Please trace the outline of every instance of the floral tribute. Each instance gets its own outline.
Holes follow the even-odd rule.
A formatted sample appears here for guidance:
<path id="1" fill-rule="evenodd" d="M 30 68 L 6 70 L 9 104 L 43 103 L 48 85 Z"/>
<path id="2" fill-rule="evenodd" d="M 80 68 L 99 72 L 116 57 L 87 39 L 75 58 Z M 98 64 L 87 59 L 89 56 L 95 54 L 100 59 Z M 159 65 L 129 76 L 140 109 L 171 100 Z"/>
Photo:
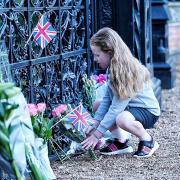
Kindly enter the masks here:
<path id="1" fill-rule="evenodd" d="M 46 116 L 45 116 L 46 104 L 44 103 L 38 103 L 37 105 L 35 104 L 28 104 L 29 114 L 30 112 L 31 120 L 32 124 L 34 133 L 35 133 L 36 137 L 42 138 L 44 141 L 44 143 L 48 141 L 52 136 L 52 130 L 51 128 L 53 124 L 53 119 L 50 119 Z"/>
<path id="2" fill-rule="evenodd" d="M 81 152 L 83 151 L 80 144 L 86 137 L 85 133 L 84 132 L 86 126 L 86 129 L 89 125 L 93 123 L 93 121 L 90 122 L 89 120 L 90 114 L 86 111 L 85 110 L 82 104 L 81 104 L 77 107 L 73 109 L 72 109 L 70 105 L 60 104 L 62 105 L 60 105 L 54 109 L 53 108 L 52 114 L 55 120 L 55 124 L 51 127 L 54 128 L 58 128 L 58 129 L 62 134 L 62 136 L 68 137 L 72 145 L 72 143 L 76 145 Z M 89 155 L 92 160 L 96 160 L 98 159 L 92 150 L 88 150 L 88 153 Z M 57 153 L 57 148 L 55 150 L 55 146 L 62 150 L 62 146 L 61 148 L 53 139 L 51 139 L 53 144 L 54 149 Z M 59 160 L 63 161 L 65 159 L 69 158 L 68 150 L 64 155 L 63 160 L 62 158 Z"/>

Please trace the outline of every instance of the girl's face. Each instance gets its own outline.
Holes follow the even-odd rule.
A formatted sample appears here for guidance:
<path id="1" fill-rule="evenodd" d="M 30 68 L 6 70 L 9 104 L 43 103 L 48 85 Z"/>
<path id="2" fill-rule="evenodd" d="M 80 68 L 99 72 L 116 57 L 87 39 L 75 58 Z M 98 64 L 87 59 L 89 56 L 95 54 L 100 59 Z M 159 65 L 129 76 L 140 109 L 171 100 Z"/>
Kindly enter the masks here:
<path id="1" fill-rule="evenodd" d="M 94 61 L 103 69 L 107 69 L 109 67 L 111 59 L 112 56 L 110 52 L 108 53 L 107 51 L 107 53 L 102 51 L 99 46 L 91 46 L 91 49 L 94 56 Z"/>

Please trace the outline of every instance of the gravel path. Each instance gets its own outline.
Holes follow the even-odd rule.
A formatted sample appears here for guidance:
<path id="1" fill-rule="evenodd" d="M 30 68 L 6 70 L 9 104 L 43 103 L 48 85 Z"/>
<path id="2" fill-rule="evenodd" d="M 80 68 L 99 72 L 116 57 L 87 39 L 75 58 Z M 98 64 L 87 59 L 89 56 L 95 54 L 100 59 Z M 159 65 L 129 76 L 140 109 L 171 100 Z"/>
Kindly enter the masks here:
<path id="1" fill-rule="evenodd" d="M 162 114 L 159 120 L 156 124 L 154 129 L 148 130 L 159 143 L 160 147 L 157 151 L 151 158 L 143 159 L 139 159 L 133 158 L 131 154 L 120 156 L 112 156 L 108 157 L 104 156 L 98 161 L 91 161 L 86 155 L 82 155 L 77 157 L 72 158 L 72 161 L 68 160 L 62 164 L 58 161 L 52 163 L 53 169 L 58 179 L 79 179 L 108 180 L 153 180 L 157 180 L 161 179 L 166 180 L 180 180 L 180 102 L 179 104 L 180 96 L 180 60 L 176 65 L 176 83 L 175 87 L 169 90 L 162 90 Z M 137 140 L 134 136 L 131 142 L 134 149 L 136 149 L 137 145 Z"/>

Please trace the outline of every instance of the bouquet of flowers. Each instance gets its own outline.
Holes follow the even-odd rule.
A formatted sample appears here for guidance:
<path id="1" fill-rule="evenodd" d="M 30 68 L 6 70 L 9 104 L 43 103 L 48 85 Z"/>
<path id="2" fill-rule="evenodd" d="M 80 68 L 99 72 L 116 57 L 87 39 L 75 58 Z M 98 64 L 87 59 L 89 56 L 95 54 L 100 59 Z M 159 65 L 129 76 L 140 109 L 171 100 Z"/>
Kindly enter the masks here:
<path id="1" fill-rule="evenodd" d="M 30 113 L 33 130 L 35 134 L 35 142 L 37 149 L 38 147 L 41 164 L 41 167 L 44 171 L 46 175 L 47 179 L 56 179 L 55 175 L 54 174 L 50 165 L 48 154 L 48 150 L 47 143 L 50 138 L 52 138 L 52 131 L 53 119 L 50 119 L 45 115 L 46 105 L 45 103 L 40 103 L 36 104 L 28 104 L 29 113 Z M 32 154 L 31 150 L 27 152 L 30 154 Z M 29 161 L 31 162 L 30 158 Z"/>
<path id="2" fill-rule="evenodd" d="M 37 105 L 35 104 L 28 104 L 28 107 L 31 118 L 33 129 L 34 132 L 37 138 L 42 138 L 44 141 L 45 144 L 52 136 L 52 130 L 51 128 L 53 124 L 53 119 L 49 119 L 44 113 L 46 109 L 46 104 L 44 103 L 38 103 Z"/>
<path id="3" fill-rule="evenodd" d="M 63 158 L 66 159 L 70 157 L 68 156 L 74 154 L 78 151 L 84 152 L 84 150 L 82 150 L 80 143 L 84 140 L 86 136 L 84 132 L 77 128 L 81 126 L 81 124 L 78 124 L 76 128 L 75 121 L 77 122 L 76 115 L 80 118 L 81 118 L 81 114 L 84 121 L 85 119 L 84 113 L 83 115 L 80 113 L 83 113 L 83 107 L 81 103 L 78 107 L 77 107 L 74 109 L 72 109 L 70 105 L 60 104 L 57 108 L 53 109 L 52 114 L 55 119 L 55 123 L 53 126 L 53 128 L 59 128 L 57 129 L 61 132 L 62 136 L 68 137 L 71 141 L 70 147 L 69 151 L 65 152 L 64 153 L 65 157 Z M 88 153 L 90 157 L 92 160 L 96 160 L 98 159 L 92 150 L 88 150 Z M 74 119 L 70 117 L 75 117 L 75 119 L 72 123 L 71 119 Z M 57 146 L 61 149 L 62 151 L 61 147 Z M 60 160 L 62 161 L 63 159 L 61 158 Z M 55 140 L 52 141 L 55 143 L 57 143 L 53 141 Z M 87 112 L 86 110 L 85 114 Z"/>

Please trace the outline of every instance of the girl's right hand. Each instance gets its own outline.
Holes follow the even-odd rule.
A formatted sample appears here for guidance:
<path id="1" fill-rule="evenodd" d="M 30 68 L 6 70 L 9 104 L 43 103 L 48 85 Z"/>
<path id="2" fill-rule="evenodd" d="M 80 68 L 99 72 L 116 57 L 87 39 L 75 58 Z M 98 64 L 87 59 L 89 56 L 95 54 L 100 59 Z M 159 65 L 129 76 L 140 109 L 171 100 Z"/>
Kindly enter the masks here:
<path id="1" fill-rule="evenodd" d="M 94 124 L 93 125 L 88 127 L 85 131 L 85 133 L 88 137 L 89 136 L 97 129 L 94 127 L 98 127 L 98 126 L 100 122 L 96 120 L 93 120 Z"/>
<path id="2" fill-rule="evenodd" d="M 85 133 L 88 137 L 89 136 L 96 130 L 93 126 L 89 126 L 86 130 Z"/>

